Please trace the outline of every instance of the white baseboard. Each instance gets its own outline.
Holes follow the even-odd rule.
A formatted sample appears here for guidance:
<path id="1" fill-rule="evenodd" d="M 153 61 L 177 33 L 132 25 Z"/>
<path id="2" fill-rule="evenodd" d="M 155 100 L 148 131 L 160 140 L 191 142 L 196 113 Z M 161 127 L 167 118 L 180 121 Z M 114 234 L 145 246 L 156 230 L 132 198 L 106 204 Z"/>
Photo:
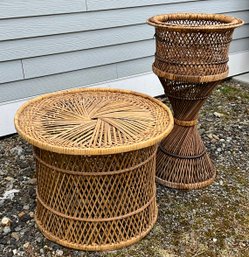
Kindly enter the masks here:
<path id="1" fill-rule="evenodd" d="M 153 96 L 155 96 L 163 94 L 163 90 L 161 85 L 157 77 L 151 72 L 149 73 L 141 74 L 139 75 L 117 80 L 98 84 L 90 85 L 88 86 L 101 87 L 110 87 L 114 88 L 127 89 L 144 93 Z M 17 132 L 16 131 L 14 125 L 14 117 L 15 113 L 20 106 L 25 102 L 31 98 L 21 99 L 17 101 L 10 102 L 0 105 L 0 137 L 3 136 Z M 249 51 L 244 51 L 246 52 L 242 52 L 230 55 L 229 68 L 230 68 L 229 77 L 234 76 L 238 74 L 244 73 L 249 71 Z"/>
<path id="2" fill-rule="evenodd" d="M 16 131 L 14 125 L 14 117 L 15 113 L 20 106 L 28 100 L 26 99 L 24 100 L 23 100 L 12 102 L 7 103 L 3 105 L 0 105 L 0 137 L 3 136 L 17 132 Z"/>

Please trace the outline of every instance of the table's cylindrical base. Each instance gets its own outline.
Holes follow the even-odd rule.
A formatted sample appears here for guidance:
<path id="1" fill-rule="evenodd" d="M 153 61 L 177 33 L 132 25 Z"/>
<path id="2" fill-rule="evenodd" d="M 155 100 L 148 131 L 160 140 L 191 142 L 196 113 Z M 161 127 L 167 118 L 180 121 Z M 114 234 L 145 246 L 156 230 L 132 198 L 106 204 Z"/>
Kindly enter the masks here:
<path id="1" fill-rule="evenodd" d="M 38 226 L 44 235 L 49 239 L 64 246 L 81 250 L 95 251 L 112 250 L 124 247 L 134 243 L 138 241 L 146 235 L 151 229 L 156 221 L 157 217 L 155 177 L 156 154 L 157 146 L 153 146 L 147 148 L 120 154 L 97 156 L 81 156 L 65 155 L 54 153 L 36 148 L 34 150 L 37 166 L 37 198 L 36 221 Z"/>
<path id="2" fill-rule="evenodd" d="M 189 190 L 201 188 L 210 185 L 213 181 L 216 175 L 215 169 L 206 151 L 203 143 L 196 127 L 197 126 L 179 126 L 176 123 L 171 133 L 166 140 L 163 140 L 158 150 L 157 157 L 157 165 L 156 178 L 157 182 L 172 188 Z"/>
<path id="3" fill-rule="evenodd" d="M 154 215 L 153 216 L 151 222 L 147 227 L 146 230 L 142 231 L 138 236 L 132 237 L 130 239 L 116 243 L 111 243 L 103 245 L 91 245 L 87 244 L 75 243 L 68 242 L 68 240 L 64 240 L 56 236 L 46 229 L 40 220 L 36 217 L 35 220 L 38 227 L 45 237 L 50 240 L 56 243 L 64 246 L 67 247 L 78 250 L 91 251 L 105 251 L 116 250 L 125 247 L 129 246 L 136 243 L 146 236 L 151 230 L 155 224 L 157 219 L 158 209 L 156 205 L 155 206 L 155 210 L 153 210 Z"/>

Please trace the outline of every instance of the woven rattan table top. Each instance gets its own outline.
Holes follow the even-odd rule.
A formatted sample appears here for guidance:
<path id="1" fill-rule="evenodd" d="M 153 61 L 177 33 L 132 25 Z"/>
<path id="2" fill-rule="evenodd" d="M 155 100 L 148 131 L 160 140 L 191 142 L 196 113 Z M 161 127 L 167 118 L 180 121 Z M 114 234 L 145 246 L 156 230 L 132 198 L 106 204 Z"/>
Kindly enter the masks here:
<path id="1" fill-rule="evenodd" d="M 93 155 L 112 154 L 140 149 L 156 144 L 169 134 L 173 127 L 173 118 L 171 113 L 167 106 L 155 99 L 146 95 L 130 91 L 113 89 L 88 88 L 64 91 L 43 95 L 27 102 L 17 111 L 15 118 L 15 125 L 18 132 L 23 138 L 33 145 L 46 150 L 64 154 L 81 155 Z"/>

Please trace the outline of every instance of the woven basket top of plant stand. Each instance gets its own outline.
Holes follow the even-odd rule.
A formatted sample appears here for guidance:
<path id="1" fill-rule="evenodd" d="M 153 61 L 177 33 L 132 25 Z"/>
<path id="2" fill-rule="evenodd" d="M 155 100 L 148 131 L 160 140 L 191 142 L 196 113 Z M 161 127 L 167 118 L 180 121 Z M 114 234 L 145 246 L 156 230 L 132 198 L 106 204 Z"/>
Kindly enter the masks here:
<path id="1" fill-rule="evenodd" d="M 99 155 L 112 154 L 131 151 L 144 148 L 158 143 L 169 134 L 173 126 L 173 118 L 171 113 L 167 106 L 155 99 L 146 95 L 125 90 L 88 88 L 86 89 L 77 89 L 47 94 L 38 97 L 25 103 L 17 112 L 15 118 L 15 125 L 18 132 L 23 138 L 33 145 L 46 150 L 62 154 L 79 155 Z"/>
<path id="2" fill-rule="evenodd" d="M 176 13 L 174 14 L 169 14 L 153 16 L 147 21 L 149 25 L 154 26 L 156 31 L 155 35 L 156 41 L 156 46 L 155 61 L 153 65 L 153 72 L 160 77 L 176 81 L 199 83 L 215 81 L 221 80 L 227 77 L 229 70 L 227 63 L 228 59 L 229 47 L 234 29 L 243 25 L 243 20 L 229 16 L 218 14 L 184 13 Z"/>

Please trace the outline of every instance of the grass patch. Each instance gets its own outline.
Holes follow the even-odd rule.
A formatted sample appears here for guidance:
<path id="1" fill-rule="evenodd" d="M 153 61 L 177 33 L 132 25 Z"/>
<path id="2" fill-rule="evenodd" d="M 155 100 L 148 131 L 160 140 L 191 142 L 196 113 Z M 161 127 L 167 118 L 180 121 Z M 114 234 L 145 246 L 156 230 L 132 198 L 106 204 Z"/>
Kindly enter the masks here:
<path id="1" fill-rule="evenodd" d="M 219 88 L 220 93 L 224 96 L 226 97 L 230 100 L 238 99 L 239 98 L 249 100 L 249 93 L 243 90 L 243 88 L 232 85 L 225 84 Z"/>

